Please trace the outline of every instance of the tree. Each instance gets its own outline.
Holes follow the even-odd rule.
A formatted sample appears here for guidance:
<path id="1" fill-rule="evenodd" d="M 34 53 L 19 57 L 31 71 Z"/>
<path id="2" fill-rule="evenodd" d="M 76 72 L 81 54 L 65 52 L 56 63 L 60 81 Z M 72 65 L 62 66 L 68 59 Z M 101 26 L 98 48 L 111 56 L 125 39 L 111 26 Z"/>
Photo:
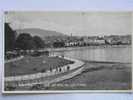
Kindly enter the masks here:
<path id="1" fill-rule="evenodd" d="M 27 33 L 22 33 L 17 37 L 16 42 L 16 48 L 24 50 L 30 50 L 35 48 L 35 44 L 33 40 L 31 35 Z"/>
<path id="2" fill-rule="evenodd" d="M 5 51 L 11 51 L 15 49 L 15 45 L 16 35 L 15 31 L 13 31 L 11 27 L 10 27 L 8 23 L 5 23 L 5 28 L 4 26 L 5 34 Z"/>
<path id="3" fill-rule="evenodd" d="M 61 41 L 57 41 L 53 43 L 53 47 L 57 47 L 55 48 L 60 47 L 64 47 L 65 45 L 65 43 Z"/>
<path id="4" fill-rule="evenodd" d="M 34 36 L 33 39 L 36 49 L 43 48 L 44 48 L 44 41 L 38 36 Z"/>

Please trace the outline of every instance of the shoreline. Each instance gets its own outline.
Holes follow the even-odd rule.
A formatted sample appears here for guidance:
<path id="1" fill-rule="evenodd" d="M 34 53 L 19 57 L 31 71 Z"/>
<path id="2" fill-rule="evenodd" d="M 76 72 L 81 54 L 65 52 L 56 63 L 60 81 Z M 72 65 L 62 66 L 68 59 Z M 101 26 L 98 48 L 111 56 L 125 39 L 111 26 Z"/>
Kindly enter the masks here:
<path id="1" fill-rule="evenodd" d="M 111 64 L 97 63 L 89 63 L 89 62 L 84 65 L 84 69 L 81 74 L 78 75 L 70 79 L 65 80 L 57 83 L 57 87 L 49 87 L 49 90 L 81 90 L 113 90 L 131 90 L 132 88 L 132 77 L 131 64 L 117 64 L 109 63 Z M 64 87 L 58 86 L 58 84 L 60 84 L 64 86 Z M 84 84 L 84 86 L 80 86 L 80 84 Z M 71 84 L 73 84 L 76 86 L 71 86 Z M 69 85 L 67 86 L 65 87 L 65 85 Z"/>
<path id="2" fill-rule="evenodd" d="M 100 77 L 103 77 L 102 71 L 104 74 L 106 70 L 108 70 L 110 74 L 109 76 L 108 74 L 108 77 L 113 79 L 112 83 L 110 83 L 111 87 L 108 88 L 110 88 L 114 85 L 118 83 L 115 81 L 115 77 L 114 77 L 113 73 L 116 74 L 117 74 L 118 71 L 118 75 L 121 74 L 119 75 L 123 74 L 122 75 L 127 73 L 127 74 L 131 73 L 129 71 L 131 67 L 130 66 L 130 62 L 128 65 L 128 63 L 112 62 L 108 62 L 92 61 L 86 61 L 80 60 L 84 62 L 83 69 L 81 68 L 80 70 L 79 68 L 79 73 L 77 69 L 77 72 L 74 72 L 75 74 L 72 73 L 69 74 L 71 75 L 63 76 L 61 77 L 63 78 L 57 77 L 59 78 L 50 81 L 51 85 L 52 83 L 55 84 L 71 84 L 69 83 L 74 84 L 76 84 L 73 80 L 81 82 L 83 81 L 87 82 L 83 79 L 82 79 L 78 77 L 82 77 L 87 74 L 88 75 L 92 75 L 97 78 L 98 76 L 95 75 L 97 72 L 99 73 Z M 85 82 L 84 84 L 87 86 L 83 87 L 85 86 L 82 87 L 82 86 L 78 88 L 78 86 L 74 87 L 73 86 L 74 91 L 76 89 L 83 89 L 85 88 L 92 89 L 92 90 L 96 88 L 95 84 L 94 83 L 94 87 L 90 80 L 88 86 Z M 116 87 L 116 88 L 122 88 L 123 85 L 122 84 L 127 84 L 123 87 L 127 89 L 129 89 L 130 88 L 129 83 L 124 81 L 124 82 L 120 83 L 122 86 L 118 87 L 117 86 L 117 84 Z M 95 80 L 98 86 L 98 88 L 101 88 L 101 83 L 98 83 L 102 81 L 98 80 Z M 107 81 L 107 85 L 105 82 L 105 88 L 108 87 L 108 82 L 111 80 L 105 80 Z M 46 83 L 44 82 L 40 82 L 40 84 L 45 84 L 43 83 L 48 84 L 49 82 L 47 81 Z M 67 87 L 67 89 L 65 87 L 62 89 L 66 90 L 69 89 L 72 87 Z M 54 87 L 48 87 L 50 91 L 52 88 L 54 91 Z M 119 81 L 122 77 L 121 76 L 117 76 Z M 60 87 L 55 87 L 58 91 L 58 88 L 60 91 Z M 89 76 L 87 77 L 91 79 L 91 76 Z M 126 81 L 131 81 L 127 79 Z M 45 86 L 43 88 L 45 91 Z M 90 88 L 92 86 L 95 88 Z M 106 75 L 104 78 L 106 79 Z M 28 87 L 23 86 L 26 88 Z M 81 72 L 81 69 L 83 70 Z M 77 73 L 79 74 L 77 74 L 75 73 Z M 93 74 L 94 72 L 95 74 Z"/>
<path id="3" fill-rule="evenodd" d="M 99 46 L 84 46 L 78 47 L 74 46 L 72 47 L 68 47 L 54 48 L 48 48 L 45 50 L 51 51 L 49 52 L 54 51 L 54 52 L 63 51 L 76 50 L 87 48 L 85 49 L 91 49 L 104 48 L 121 48 L 126 47 L 124 48 L 129 47 L 131 48 L 133 46 L 129 45 L 101 45 Z"/>
<path id="4" fill-rule="evenodd" d="M 132 62 L 118 62 L 106 61 L 92 61 L 82 60 L 86 63 L 94 63 L 107 64 L 132 64 Z"/>

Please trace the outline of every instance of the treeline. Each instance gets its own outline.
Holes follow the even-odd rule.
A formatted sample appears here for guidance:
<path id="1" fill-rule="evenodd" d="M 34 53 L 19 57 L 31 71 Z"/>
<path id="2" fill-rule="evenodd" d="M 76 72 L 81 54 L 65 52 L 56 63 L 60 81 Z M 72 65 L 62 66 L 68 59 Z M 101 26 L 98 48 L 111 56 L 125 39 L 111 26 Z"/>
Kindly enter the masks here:
<path id="1" fill-rule="evenodd" d="M 4 28 L 5 32 L 5 52 L 8 51 L 12 51 L 17 49 L 18 50 L 26 50 L 39 49 L 44 48 L 45 44 L 43 40 L 38 36 L 32 36 L 28 33 L 24 33 L 18 34 L 14 31 L 12 30 L 8 23 L 5 23 L 5 30 Z"/>
<path id="2" fill-rule="evenodd" d="M 57 41 L 53 43 L 53 47 L 57 48 L 60 47 L 64 47 L 65 46 L 65 42 L 61 41 Z"/>

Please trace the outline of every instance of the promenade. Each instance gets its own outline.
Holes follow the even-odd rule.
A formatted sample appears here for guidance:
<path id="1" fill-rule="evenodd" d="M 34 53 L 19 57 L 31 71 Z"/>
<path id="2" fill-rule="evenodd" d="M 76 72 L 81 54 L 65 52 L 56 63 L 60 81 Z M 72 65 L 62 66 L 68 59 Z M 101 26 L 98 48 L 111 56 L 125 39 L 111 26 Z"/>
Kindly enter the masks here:
<path id="1" fill-rule="evenodd" d="M 24 58 L 24 56 L 19 56 L 21 57 L 14 58 L 10 60 L 5 60 L 5 64 L 6 63 L 14 62 L 20 60 Z"/>
<path id="2" fill-rule="evenodd" d="M 42 73 L 42 72 L 37 73 L 33 74 L 22 75 L 16 76 L 11 76 L 5 77 L 5 86 L 29 86 L 29 85 L 31 86 L 37 84 L 49 84 L 61 81 L 67 79 L 71 78 L 82 72 L 83 68 L 82 66 L 84 65 L 84 62 L 80 61 L 81 60 L 74 59 L 67 57 L 58 57 L 60 58 L 71 61 L 75 62 L 74 63 L 65 65 L 59 68 L 59 70 L 56 69 L 58 68 L 54 68 L 51 70 L 47 70 L 47 71 Z M 69 65 L 69 70 L 68 68 Z M 60 70 L 62 71 L 59 71 Z"/>

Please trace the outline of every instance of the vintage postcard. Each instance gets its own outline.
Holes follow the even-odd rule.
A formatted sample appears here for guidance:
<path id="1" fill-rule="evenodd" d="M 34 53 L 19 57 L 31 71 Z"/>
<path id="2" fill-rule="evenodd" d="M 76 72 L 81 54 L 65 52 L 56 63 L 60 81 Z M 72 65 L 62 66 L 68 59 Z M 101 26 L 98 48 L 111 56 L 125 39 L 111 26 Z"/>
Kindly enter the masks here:
<path id="1" fill-rule="evenodd" d="M 43 93 L 76 92 L 128 92 L 132 91 L 132 33 L 133 29 L 132 25 L 133 21 L 133 12 L 80 12 L 64 11 L 60 12 L 54 11 L 8 11 L 4 13 L 4 22 L 3 20 L 4 28 L 4 62 L 3 85 L 3 93 Z"/>

